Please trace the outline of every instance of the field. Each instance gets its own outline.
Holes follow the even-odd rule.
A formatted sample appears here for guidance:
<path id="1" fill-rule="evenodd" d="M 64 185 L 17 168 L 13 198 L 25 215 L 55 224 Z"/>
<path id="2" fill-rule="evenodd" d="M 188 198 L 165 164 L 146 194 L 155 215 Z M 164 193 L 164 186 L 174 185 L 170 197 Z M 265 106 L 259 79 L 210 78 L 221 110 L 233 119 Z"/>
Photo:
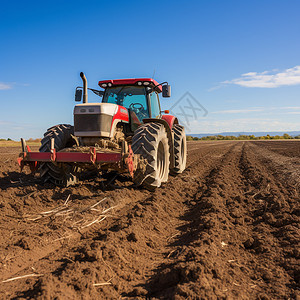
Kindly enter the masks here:
<path id="1" fill-rule="evenodd" d="M 26 171 L 20 174 L 16 161 L 19 148 L 6 145 L 0 148 L 0 269 L 0 298 L 83 299 L 118 299 L 122 298 L 193 299 L 286 299 L 299 297 L 299 263 L 300 253 L 299 240 L 300 141 L 217 141 L 213 142 L 189 142 L 188 147 L 188 166 L 184 173 L 176 177 L 171 177 L 167 184 L 153 192 L 135 188 L 129 178 L 122 176 L 92 179 L 88 178 L 79 185 L 69 188 L 60 188 L 50 185 L 41 185 L 37 178 Z"/>
<path id="2" fill-rule="evenodd" d="M 19 149 L 20 145 L 20 142 L 16 141 L 1 141 L 0 139 L 0 148 L 5 147 L 18 147 Z M 35 147 L 34 146 L 38 147 L 40 144 L 40 142 L 32 141 L 26 141 L 26 144 L 31 147 Z"/>

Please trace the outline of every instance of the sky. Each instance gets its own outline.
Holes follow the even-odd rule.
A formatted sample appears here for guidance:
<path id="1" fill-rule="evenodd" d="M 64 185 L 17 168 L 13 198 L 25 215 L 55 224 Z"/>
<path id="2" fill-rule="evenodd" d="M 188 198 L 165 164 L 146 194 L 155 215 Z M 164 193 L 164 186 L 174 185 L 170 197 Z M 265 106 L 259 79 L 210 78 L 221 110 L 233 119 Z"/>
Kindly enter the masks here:
<path id="1" fill-rule="evenodd" d="M 159 82 L 168 81 L 172 88 L 172 98 L 161 98 L 161 108 L 171 110 L 187 128 L 188 133 L 215 133 L 227 131 L 289 131 L 300 130 L 300 17 L 300 0 L 259 0 L 143 1 L 31 1 L 24 1 L 2 1 L 0 12 L 0 138 L 39 138 L 51 126 L 62 123 L 73 124 L 74 89 L 82 83 L 79 74 L 82 70 L 87 76 L 89 87 L 96 88 L 99 80 L 125 78 L 152 77 Z M 90 95 L 90 101 L 99 101 L 96 95 Z"/>

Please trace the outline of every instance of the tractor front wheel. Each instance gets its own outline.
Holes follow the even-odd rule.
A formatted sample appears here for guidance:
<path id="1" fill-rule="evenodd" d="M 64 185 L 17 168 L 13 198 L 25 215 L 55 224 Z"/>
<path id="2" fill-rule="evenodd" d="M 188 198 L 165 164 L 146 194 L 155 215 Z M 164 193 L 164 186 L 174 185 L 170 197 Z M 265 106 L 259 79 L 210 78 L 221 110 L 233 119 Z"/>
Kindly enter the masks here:
<path id="1" fill-rule="evenodd" d="M 43 181 L 46 182 L 48 181 L 56 185 L 61 186 L 67 186 L 75 184 L 77 180 L 75 173 L 75 167 L 69 164 L 59 165 L 55 163 L 42 163 L 39 169 L 40 175 Z M 73 126 L 66 124 L 61 124 L 52 127 L 48 129 L 43 138 L 41 142 L 40 152 L 50 152 L 51 148 L 51 139 L 54 138 L 54 147 L 57 152 L 65 148 L 73 146 L 76 142 L 72 139 L 72 135 L 74 132 Z"/>
<path id="2" fill-rule="evenodd" d="M 135 154 L 139 154 L 140 158 L 144 160 L 144 168 L 138 168 L 135 172 L 133 181 L 138 185 L 142 185 L 149 190 L 153 190 L 161 185 L 161 183 L 168 181 L 169 165 L 169 147 L 167 134 L 165 129 L 162 124 L 154 123 L 148 123 L 139 127 L 135 132 L 132 141 L 132 149 Z"/>

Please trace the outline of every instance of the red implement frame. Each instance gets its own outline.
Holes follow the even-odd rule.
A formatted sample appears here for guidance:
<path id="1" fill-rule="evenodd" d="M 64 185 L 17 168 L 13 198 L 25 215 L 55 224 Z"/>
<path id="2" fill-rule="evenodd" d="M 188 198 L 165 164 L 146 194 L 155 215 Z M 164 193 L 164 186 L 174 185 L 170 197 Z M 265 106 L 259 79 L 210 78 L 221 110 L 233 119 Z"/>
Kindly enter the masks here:
<path id="1" fill-rule="evenodd" d="M 121 153 L 97 153 L 95 147 L 91 147 L 89 153 L 73 152 L 56 152 L 55 149 L 51 149 L 51 152 L 31 152 L 29 146 L 27 146 L 26 152 L 22 152 L 17 160 L 22 170 L 25 164 L 29 165 L 33 172 L 37 167 L 38 162 L 61 162 L 70 163 L 74 162 L 81 163 L 94 163 L 92 164 L 101 163 L 118 163 L 122 161 L 122 157 Z"/>
<path id="2" fill-rule="evenodd" d="M 128 157 L 124 159 L 125 167 L 123 163 L 124 154 L 117 152 L 103 152 L 97 153 L 95 147 L 91 147 L 89 152 L 58 152 L 53 148 L 48 152 L 31 152 L 31 149 L 25 143 L 22 145 L 23 151 L 18 159 L 18 162 L 22 170 L 25 165 L 29 165 L 32 172 L 36 171 L 38 167 L 38 163 L 43 162 L 71 163 L 83 163 L 100 164 L 104 163 L 113 164 L 118 164 L 122 169 L 122 166 L 128 169 L 129 172 L 132 177 L 135 170 L 133 162 L 133 153 L 130 146 Z"/>
<path id="3" fill-rule="evenodd" d="M 97 153 L 91 151 L 90 153 L 68 152 L 58 152 L 53 155 L 55 153 L 47 152 L 26 152 L 22 154 L 26 154 L 23 159 L 21 159 L 24 163 L 27 162 L 67 162 L 90 163 L 115 163 L 121 161 L 121 153 Z"/>

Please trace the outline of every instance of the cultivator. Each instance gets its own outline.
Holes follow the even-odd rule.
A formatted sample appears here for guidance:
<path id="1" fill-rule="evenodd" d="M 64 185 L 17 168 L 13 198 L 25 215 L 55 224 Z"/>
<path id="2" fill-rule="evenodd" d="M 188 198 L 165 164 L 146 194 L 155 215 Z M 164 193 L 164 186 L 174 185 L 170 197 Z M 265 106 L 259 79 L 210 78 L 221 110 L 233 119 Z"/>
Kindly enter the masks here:
<path id="1" fill-rule="evenodd" d="M 66 148 L 61 152 L 56 152 L 54 145 L 54 140 L 52 137 L 51 142 L 51 147 L 50 152 L 32 152 L 24 139 L 21 139 L 22 147 L 22 151 L 19 156 L 18 163 L 22 171 L 25 165 L 30 167 L 30 169 L 33 173 L 37 171 L 41 163 L 52 163 L 58 166 L 61 163 L 71 163 L 83 167 L 84 164 L 91 165 L 99 169 L 114 170 L 121 172 L 128 172 L 132 178 L 138 165 L 142 165 L 139 155 L 134 155 L 130 145 L 128 145 L 128 152 L 107 150 L 97 147 L 86 147 Z"/>

